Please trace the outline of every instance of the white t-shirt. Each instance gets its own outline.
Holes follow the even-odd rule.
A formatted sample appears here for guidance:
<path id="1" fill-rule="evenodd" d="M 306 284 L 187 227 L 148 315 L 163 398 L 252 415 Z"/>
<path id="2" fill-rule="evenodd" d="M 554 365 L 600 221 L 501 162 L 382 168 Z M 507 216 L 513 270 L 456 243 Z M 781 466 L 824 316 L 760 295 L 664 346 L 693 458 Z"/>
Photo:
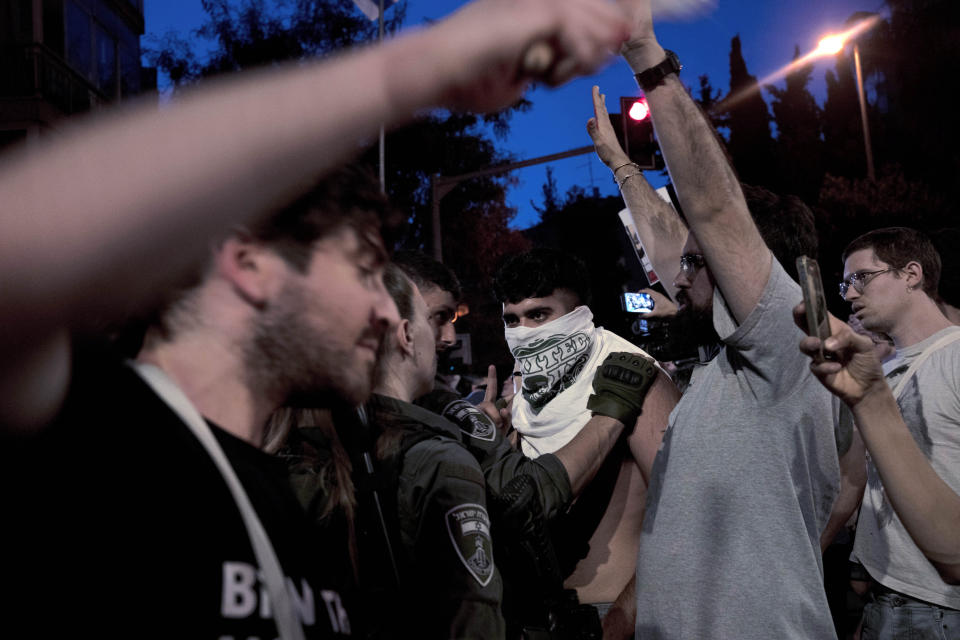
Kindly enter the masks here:
<path id="1" fill-rule="evenodd" d="M 873 578 L 888 588 L 918 599 L 954 609 L 960 609 L 960 586 L 946 584 L 930 562 L 915 544 L 887 499 L 877 470 L 868 457 L 868 478 L 852 556 L 861 562 Z M 960 340 L 939 349 L 920 365 L 897 399 L 903 419 L 921 450 L 939 476 L 955 491 L 960 493 Z M 916 344 L 898 351 L 895 357 L 883 365 L 889 385 L 894 388 L 913 360 L 929 346 L 951 332 L 960 332 L 960 327 L 949 327 Z"/>

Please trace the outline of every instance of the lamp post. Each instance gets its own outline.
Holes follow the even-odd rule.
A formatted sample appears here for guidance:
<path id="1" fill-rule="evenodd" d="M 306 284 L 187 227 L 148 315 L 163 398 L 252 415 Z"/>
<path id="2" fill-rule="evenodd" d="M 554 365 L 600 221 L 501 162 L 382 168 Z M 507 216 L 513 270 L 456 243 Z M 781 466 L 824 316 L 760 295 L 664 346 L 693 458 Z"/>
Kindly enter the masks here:
<path id="1" fill-rule="evenodd" d="M 854 59 L 858 93 L 862 124 L 863 128 L 868 178 L 872 181 L 876 179 L 871 141 L 868 123 L 867 109 L 865 93 L 863 83 L 861 63 L 858 44 L 854 42 L 853 47 Z"/>
<path id="2" fill-rule="evenodd" d="M 834 55 L 842 51 L 848 41 L 853 43 L 854 60 L 857 89 L 864 140 L 867 170 L 868 178 L 872 180 L 876 178 L 868 120 L 867 107 L 859 49 L 856 36 L 873 26 L 880 19 L 877 14 L 865 12 L 856 12 L 847 21 L 847 25 L 851 25 L 844 33 L 828 35 L 820 40 L 815 54 L 824 55 Z"/>

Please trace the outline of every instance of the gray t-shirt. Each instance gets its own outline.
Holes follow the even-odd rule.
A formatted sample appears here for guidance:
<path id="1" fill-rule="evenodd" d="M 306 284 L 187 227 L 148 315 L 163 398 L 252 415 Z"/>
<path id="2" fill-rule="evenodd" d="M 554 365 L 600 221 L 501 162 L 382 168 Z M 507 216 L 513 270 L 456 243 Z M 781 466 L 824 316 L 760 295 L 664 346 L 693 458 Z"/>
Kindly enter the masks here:
<path id="1" fill-rule="evenodd" d="M 872 462 L 868 462 L 868 479 L 859 520 L 853 555 L 862 563 L 874 579 L 891 589 L 928 602 L 960 610 L 960 586 L 946 584 L 910 537 L 885 495 L 878 472 Z M 908 381 L 898 399 L 901 413 L 916 442 L 939 476 L 955 491 L 960 493 L 960 340 L 934 351 Z M 960 327 L 949 327 L 916 344 L 898 351 L 895 357 L 883 365 L 890 387 L 895 388 L 913 360 L 927 348 L 949 333 L 960 332 Z"/>
<path id="2" fill-rule="evenodd" d="M 835 436 L 836 414 L 830 393 L 810 374 L 809 359 L 797 349 L 803 333 L 793 324 L 792 309 L 802 298 L 800 288 L 774 259 L 770 278 L 758 304 L 739 328 L 718 293 L 714 298 L 714 324 L 725 345 L 713 362 L 695 372 L 691 385 L 674 410 L 653 467 L 637 565 L 637 637 L 643 640 L 656 638 L 821 639 L 836 637 L 824 589 L 819 539 L 839 490 L 840 480 Z"/>

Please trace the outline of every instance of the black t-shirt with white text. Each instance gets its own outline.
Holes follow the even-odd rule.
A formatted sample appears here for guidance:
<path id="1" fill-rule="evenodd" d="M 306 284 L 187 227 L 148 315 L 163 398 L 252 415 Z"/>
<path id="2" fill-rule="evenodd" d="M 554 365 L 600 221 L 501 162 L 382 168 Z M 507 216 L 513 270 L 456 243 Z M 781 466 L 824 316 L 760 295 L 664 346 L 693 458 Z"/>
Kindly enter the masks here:
<path id="1" fill-rule="evenodd" d="M 74 369 L 70 393 L 57 421 L 38 437 L 6 447 L 4 510 L 7 530 L 3 554 L 7 591 L 16 590 L 7 618 L 27 627 L 31 637 L 209 638 L 213 640 L 271 640 L 279 635 L 243 519 L 217 467 L 189 429 L 127 365 L 98 351 L 94 359 L 81 355 Z M 309 639 L 351 636 L 352 583 L 346 540 L 327 539 L 312 527 L 288 487 L 284 463 L 214 425 L 210 426 L 247 493 L 270 538 L 285 573 L 288 591 Z"/>

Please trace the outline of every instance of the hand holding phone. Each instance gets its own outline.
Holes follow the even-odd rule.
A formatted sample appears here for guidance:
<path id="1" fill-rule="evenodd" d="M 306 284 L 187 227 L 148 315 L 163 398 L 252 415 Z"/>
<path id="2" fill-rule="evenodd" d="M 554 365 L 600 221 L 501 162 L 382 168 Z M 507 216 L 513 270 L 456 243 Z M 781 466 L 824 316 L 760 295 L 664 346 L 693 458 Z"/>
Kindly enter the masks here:
<path id="1" fill-rule="evenodd" d="M 800 285 L 803 295 L 807 324 L 807 334 L 820 339 L 819 352 L 814 355 L 814 362 L 820 362 L 833 359 L 829 353 L 824 351 L 823 343 L 830 335 L 830 329 L 828 315 L 819 267 L 816 260 L 805 256 L 801 256 L 796 259 L 796 265 Z"/>
<path id="2" fill-rule="evenodd" d="M 624 310 L 629 313 L 648 313 L 654 310 L 655 304 L 653 297 L 647 293 L 628 293 L 622 294 L 621 300 L 621 305 Z"/>

